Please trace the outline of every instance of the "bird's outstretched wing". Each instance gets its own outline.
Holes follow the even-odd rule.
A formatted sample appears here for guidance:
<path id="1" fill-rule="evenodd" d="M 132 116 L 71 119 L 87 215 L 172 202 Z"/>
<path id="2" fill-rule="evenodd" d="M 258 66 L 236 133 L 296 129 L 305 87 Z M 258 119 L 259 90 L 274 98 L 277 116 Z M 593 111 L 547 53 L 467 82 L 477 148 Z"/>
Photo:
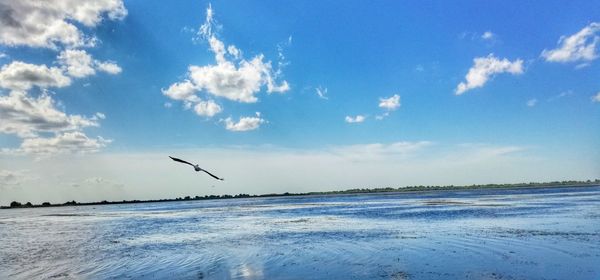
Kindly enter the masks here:
<path id="1" fill-rule="evenodd" d="M 194 166 L 193 164 L 183 160 L 169 156 L 169 158 L 170 158 L 175 161 L 187 164 L 193 166 Z"/>
<path id="2" fill-rule="evenodd" d="M 220 178 L 209 172 L 207 170 L 201 169 L 203 171 L 212 177 L 218 180 L 224 181 L 223 180 L 225 179 L 221 178 Z"/>

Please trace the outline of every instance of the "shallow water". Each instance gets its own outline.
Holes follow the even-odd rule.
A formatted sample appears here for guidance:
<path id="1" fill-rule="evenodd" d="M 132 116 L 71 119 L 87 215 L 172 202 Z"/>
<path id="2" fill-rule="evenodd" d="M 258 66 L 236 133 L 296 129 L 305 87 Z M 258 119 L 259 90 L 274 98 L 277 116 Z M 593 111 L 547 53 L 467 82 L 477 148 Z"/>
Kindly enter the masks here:
<path id="1" fill-rule="evenodd" d="M 158 279 L 170 278 L 195 279 L 564 279 L 600 279 L 600 185 L 599 187 L 456 191 L 417 193 L 261 198 L 113 205 L 1 210 L 0 215 L 0 279 L 112 279 L 135 278 Z"/>

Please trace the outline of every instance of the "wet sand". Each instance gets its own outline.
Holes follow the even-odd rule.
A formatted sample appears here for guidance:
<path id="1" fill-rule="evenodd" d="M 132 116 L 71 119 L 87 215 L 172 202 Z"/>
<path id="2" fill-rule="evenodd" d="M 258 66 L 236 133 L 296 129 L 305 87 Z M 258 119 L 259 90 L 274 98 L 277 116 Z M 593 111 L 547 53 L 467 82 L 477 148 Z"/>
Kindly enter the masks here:
<path id="1" fill-rule="evenodd" d="M 170 278 L 193 279 L 600 279 L 600 187 L 453 191 L 417 193 L 260 198 L 244 199 L 26 209 L 0 210 L 0 279 L 159 279 Z"/>

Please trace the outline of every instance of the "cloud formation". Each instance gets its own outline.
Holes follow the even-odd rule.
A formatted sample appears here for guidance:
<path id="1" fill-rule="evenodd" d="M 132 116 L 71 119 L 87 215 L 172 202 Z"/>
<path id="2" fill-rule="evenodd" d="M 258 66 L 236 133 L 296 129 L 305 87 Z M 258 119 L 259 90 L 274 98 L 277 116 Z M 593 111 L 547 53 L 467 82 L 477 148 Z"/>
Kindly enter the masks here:
<path id="1" fill-rule="evenodd" d="M 55 67 L 48 67 L 45 65 L 40 65 L 30 64 L 19 61 L 14 61 L 9 64 L 3 66 L 0 70 L 0 87 L 13 90 L 28 90 L 35 86 L 42 88 L 57 87 L 64 87 L 71 84 L 71 79 L 63 74 L 62 69 Z"/>
<path id="2" fill-rule="evenodd" d="M 365 121 L 366 117 L 367 116 L 361 115 L 356 115 L 355 117 L 347 116 L 345 118 L 345 122 L 350 123 L 361 123 Z"/>
<path id="3" fill-rule="evenodd" d="M 328 90 L 327 88 L 324 88 L 320 86 L 316 88 L 315 89 L 316 93 L 319 98 L 321 99 L 328 100 L 327 94 Z"/>
<path id="4" fill-rule="evenodd" d="M 579 61 L 584 62 L 589 62 L 596 59 L 598 56 L 596 52 L 596 46 L 600 39 L 600 38 L 597 34 L 600 30 L 600 23 L 593 22 L 578 32 L 570 36 L 561 36 L 558 42 L 558 46 L 556 49 L 548 50 L 544 49 L 540 55 L 548 62 L 558 62 L 562 63 Z"/>
<path id="5" fill-rule="evenodd" d="M 95 60 L 94 62 L 96 69 L 97 69 L 103 72 L 114 75 L 118 74 L 122 72 L 122 68 L 117 64 L 113 62 L 109 61 L 101 61 Z"/>
<path id="6" fill-rule="evenodd" d="M 485 31 L 481 36 L 482 39 L 487 40 L 492 40 L 494 39 L 496 35 L 490 31 Z"/>
<path id="7" fill-rule="evenodd" d="M 241 117 L 238 122 L 235 122 L 229 117 L 224 120 L 225 124 L 225 128 L 230 131 L 238 132 L 249 131 L 254 130 L 259 128 L 261 124 L 267 122 L 260 117 L 260 112 L 256 112 L 256 117 Z"/>
<path id="8" fill-rule="evenodd" d="M 105 114 L 97 113 L 91 117 L 86 117 L 79 115 L 69 115 L 57 109 L 54 100 L 45 91 L 37 98 L 28 96 L 25 92 L 17 91 L 11 91 L 9 95 L 0 97 L 0 133 L 13 134 L 23 139 L 19 147 L 15 149 L 4 149 L 5 152 L 21 154 L 30 154 L 43 155 L 65 153 L 82 153 L 95 152 L 104 147 L 112 141 L 100 137 L 96 139 L 88 138 L 81 130 L 87 127 L 99 127 L 99 120 L 105 118 Z M 42 133 L 50 133 L 54 136 L 44 137 Z"/>
<path id="9" fill-rule="evenodd" d="M 380 98 L 379 101 L 379 107 L 390 111 L 394 110 L 400 107 L 401 106 L 400 101 L 400 97 L 398 94 L 394 94 L 394 95 L 388 98 Z"/>
<path id="10" fill-rule="evenodd" d="M 553 102 L 561 99 L 566 97 L 570 97 L 574 95 L 574 94 L 573 90 L 565 90 L 567 91 L 563 91 L 556 95 L 550 96 L 552 97 L 547 98 L 547 102 Z"/>
<path id="11" fill-rule="evenodd" d="M 188 67 L 187 77 L 184 81 L 175 83 L 162 90 L 163 94 L 172 99 L 182 101 L 189 107 L 195 105 L 201 109 L 209 105 L 211 113 L 203 113 L 207 111 L 202 109 L 202 116 L 212 116 L 221 111 L 221 107 L 216 111 L 218 105 L 211 101 L 202 101 L 198 93 L 203 92 L 210 95 L 242 103 L 253 103 L 258 101 L 257 94 L 265 87 L 267 93 L 284 93 L 290 89 L 288 82 L 284 80 L 278 84 L 277 80 L 281 74 L 280 69 L 274 71 L 271 61 L 265 59 L 264 54 L 259 54 L 250 59 L 243 58 L 243 52 L 234 45 L 226 45 L 219 39 L 215 33 L 214 13 L 210 4 L 206 11 L 205 21 L 199 28 L 198 35 L 209 43 L 209 50 L 213 53 L 216 63 L 202 66 L 192 65 Z"/>
<path id="12" fill-rule="evenodd" d="M 24 170 L 0 170 L 0 187 L 11 186 L 15 186 L 19 185 L 26 179 L 25 172 Z"/>
<path id="13" fill-rule="evenodd" d="M 347 158 L 358 160 L 369 160 L 408 155 L 422 150 L 427 147 L 431 146 L 433 143 L 429 141 L 419 141 L 415 142 L 407 141 L 398 141 L 400 142 L 386 143 L 376 143 L 362 144 L 339 146 L 332 148 L 332 153 Z"/>
<path id="14" fill-rule="evenodd" d="M 598 94 L 592 96 L 592 98 L 591 98 L 593 102 L 597 102 L 600 103 L 600 92 L 596 93 Z"/>
<path id="15" fill-rule="evenodd" d="M 459 83 L 455 91 L 455 95 L 460 95 L 471 89 L 483 87 L 488 80 L 497 74 L 508 73 L 515 75 L 522 74 L 523 72 L 523 60 L 517 59 L 512 62 L 505 58 L 504 59 L 500 59 L 491 54 L 486 57 L 478 57 L 474 59 L 474 63 L 465 77 L 466 82 Z"/>
<path id="16" fill-rule="evenodd" d="M 103 19 L 120 20 L 126 16 L 127 12 L 121 0 L 98 0 L 88 1 L 66 0 L 50 0 L 44 1 L 26 0 L 18 1 L 0 0 L 0 45 L 14 47 L 46 48 L 58 52 L 56 63 L 59 67 L 33 64 L 20 61 L 13 61 L 2 66 L 0 70 L 0 88 L 9 89 L 8 94 L 0 93 L 0 133 L 17 135 L 22 141 L 18 148 L 1 149 L 5 153 L 29 154 L 84 153 L 97 151 L 112 141 L 101 138 L 90 138 L 83 132 L 83 128 L 99 126 L 99 120 L 105 119 L 105 114 L 97 113 L 90 117 L 68 114 L 57 108 L 55 100 L 48 94 L 47 88 L 62 88 L 70 85 L 73 78 L 81 78 L 93 75 L 98 71 L 114 74 L 119 74 L 123 70 L 114 62 L 97 60 L 85 51 L 78 48 L 95 46 L 98 40 L 94 35 L 85 35 L 80 26 L 90 29 L 100 24 Z M 38 87 L 41 93 L 36 96 L 30 95 L 29 90 Z"/>
<path id="17" fill-rule="evenodd" d="M 15 134 L 23 138 L 29 138 L 38 136 L 41 132 L 58 132 L 78 130 L 86 127 L 95 126 L 99 126 L 97 121 L 98 117 L 86 117 L 79 115 L 68 115 L 56 108 L 54 100 L 47 93 L 43 93 L 38 97 L 30 97 L 25 92 L 19 91 L 12 91 L 8 96 L 0 96 L 0 127 L 0 133 Z M 101 114 L 98 116 L 105 116 Z"/>
<path id="18" fill-rule="evenodd" d="M 121 68 L 116 63 L 96 60 L 84 50 L 79 50 L 69 49 L 61 52 L 57 58 L 59 63 L 67 74 L 72 77 L 81 78 L 95 74 L 97 69 L 98 70 L 111 74 L 118 74 L 121 72 Z"/>
<path id="19" fill-rule="evenodd" d="M 212 100 L 207 100 L 209 101 L 201 101 L 197 103 L 194 107 L 194 111 L 200 116 L 211 117 L 217 114 L 222 111 L 222 110 L 221 106 L 220 106 Z"/>
<path id="20" fill-rule="evenodd" d="M 120 20 L 126 16 L 127 12 L 121 0 L 98 0 L 90 1 L 68 0 L 48 0 L 44 1 L 28 0 L 13 1 L 9 0 L 0 0 L 0 44 L 11 46 L 39 47 L 56 49 L 60 46 L 71 47 L 95 46 L 97 39 L 92 36 L 87 36 L 77 27 L 75 23 L 88 27 L 96 27 L 105 15 L 112 20 Z"/>
<path id="21" fill-rule="evenodd" d="M 80 131 L 74 131 L 55 135 L 54 137 L 44 138 L 39 137 L 37 138 L 25 138 L 18 151 L 19 152 L 27 154 L 46 155 L 50 155 L 66 153 L 78 153 L 80 154 L 97 152 L 111 142 L 113 140 L 108 140 L 101 137 L 95 138 L 89 138 L 87 135 Z"/>
<path id="22" fill-rule="evenodd" d="M 526 105 L 529 107 L 533 107 L 537 104 L 538 100 L 534 98 L 535 99 L 531 99 L 526 102 Z"/>
<path id="23" fill-rule="evenodd" d="M 84 55 L 76 58 L 63 57 L 62 59 L 68 60 L 72 67 L 63 69 L 55 67 L 48 67 L 44 65 L 37 65 L 16 61 L 4 66 L 0 70 L 0 87 L 11 90 L 7 95 L 0 94 L 0 133 L 16 135 L 23 140 L 18 149 L 3 149 L 11 153 L 34 154 L 45 154 L 71 152 L 78 151 L 79 153 L 94 152 L 111 142 L 102 138 L 94 139 L 88 138 L 81 130 L 87 127 L 99 127 L 99 120 L 104 119 L 105 115 L 101 113 L 97 113 L 91 117 L 87 117 L 79 115 L 70 115 L 57 108 L 54 99 L 48 94 L 47 87 L 64 87 L 70 85 L 71 79 L 62 72 L 64 71 L 74 76 L 81 76 L 90 75 L 89 68 L 85 65 L 88 57 Z M 41 88 L 41 93 L 36 97 L 30 96 L 27 91 L 35 86 Z M 50 133 L 55 135 L 47 138 L 42 133 Z"/>
<path id="24" fill-rule="evenodd" d="M 91 188 L 106 187 L 120 188 L 124 187 L 124 184 L 118 183 L 108 179 L 107 179 L 103 177 L 96 176 L 92 177 L 89 177 L 82 180 L 75 182 L 73 182 L 69 185 L 76 188 L 81 187 L 89 187 Z"/>

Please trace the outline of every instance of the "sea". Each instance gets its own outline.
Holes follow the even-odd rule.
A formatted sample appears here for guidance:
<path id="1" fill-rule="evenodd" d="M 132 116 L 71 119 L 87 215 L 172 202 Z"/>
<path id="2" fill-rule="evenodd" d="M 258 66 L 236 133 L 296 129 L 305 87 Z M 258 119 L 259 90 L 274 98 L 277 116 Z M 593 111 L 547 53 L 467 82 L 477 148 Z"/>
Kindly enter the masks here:
<path id="1" fill-rule="evenodd" d="M 12 209 L 0 210 L 0 279 L 585 279 L 600 280 L 600 186 L 583 187 L 563 187 L 499 189 L 336 195 L 291 196 L 281 197 L 205 200 L 107 205 Z"/>

